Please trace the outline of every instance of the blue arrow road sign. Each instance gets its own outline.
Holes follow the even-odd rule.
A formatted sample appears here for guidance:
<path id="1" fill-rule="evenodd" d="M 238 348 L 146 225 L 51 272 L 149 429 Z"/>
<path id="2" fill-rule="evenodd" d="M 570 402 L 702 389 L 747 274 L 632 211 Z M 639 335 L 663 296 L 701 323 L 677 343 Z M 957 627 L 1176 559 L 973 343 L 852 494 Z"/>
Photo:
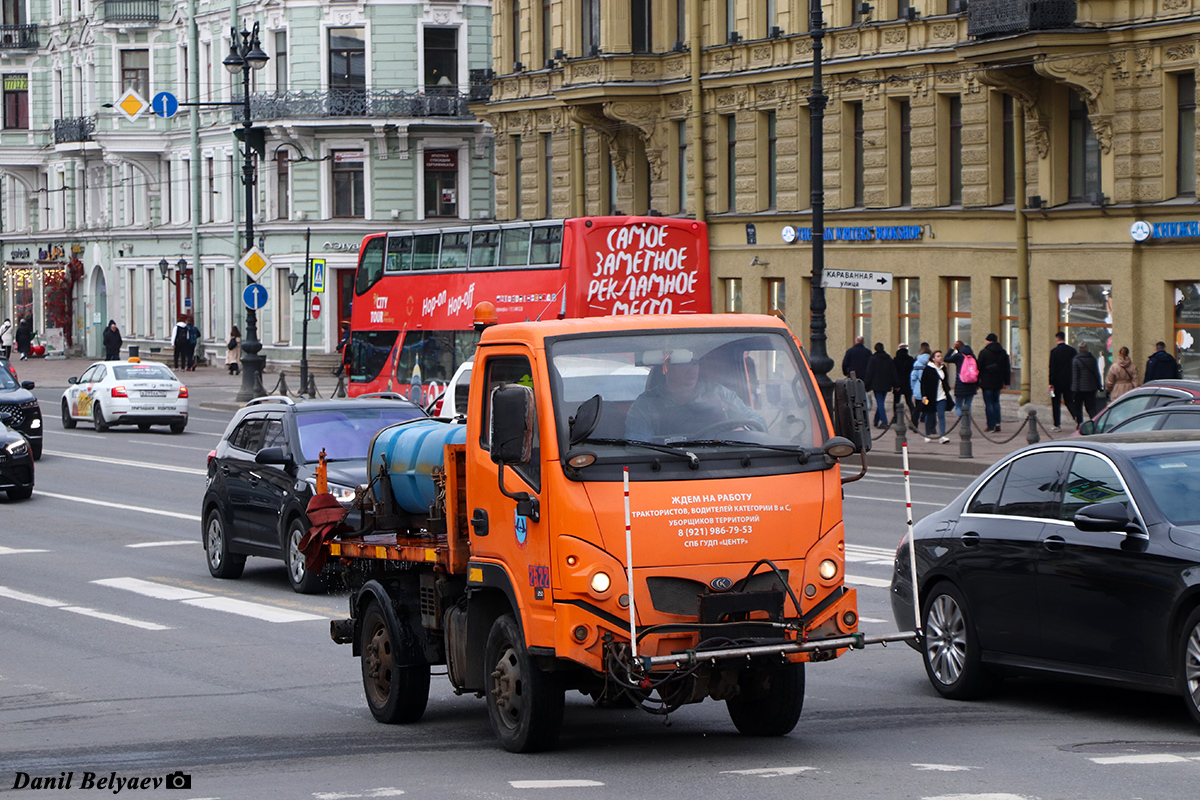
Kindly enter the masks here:
<path id="1" fill-rule="evenodd" d="M 172 117 L 177 113 L 179 106 L 178 100 L 172 93 L 166 92 L 160 92 L 154 96 L 151 102 L 151 106 L 154 114 L 161 117 L 168 118 Z"/>
<path id="2" fill-rule="evenodd" d="M 268 293 L 265 287 L 260 284 L 252 283 L 247 286 L 243 293 L 243 301 L 247 308 L 256 311 L 263 308 L 267 304 Z"/>

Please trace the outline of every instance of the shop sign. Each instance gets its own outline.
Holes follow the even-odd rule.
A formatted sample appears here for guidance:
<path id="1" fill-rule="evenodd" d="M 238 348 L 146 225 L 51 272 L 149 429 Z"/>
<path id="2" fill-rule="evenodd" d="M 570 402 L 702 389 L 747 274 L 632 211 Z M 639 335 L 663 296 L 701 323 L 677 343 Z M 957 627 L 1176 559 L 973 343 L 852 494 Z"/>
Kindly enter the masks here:
<path id="1" fill-rule="evenodd" d="M 828 242 L 837 241 L 914 241 L 922 239 L 924 225 L 908 225 L 906 226 L 869 226 L 847 227 L 829 227 L 824 229 L 824 240 Z M 782 232 L 783 241 L 790 244 L 797 241 L 812 242 L 812 228 L 795 228 L 787 225 Z"/>
<path id="2" fill-rule="evenodd" d="M 61 260 L 65 255 L 65 250 L 61 245 L 51 244 L 44 248 L 39 248 L 38 261 L 54 261 Z"/>
<path id="3" fill-rule="evenodd" d="M 329 251 L 352 252 L 358 251 L 360 247 L 360 242 L 354 242 L 348 243 L 329 241 L 323 242 L 323 249 Z"/>
<path id="4" fill-rule="evenodd" d="M 1130 234 L 1134 241 L 1141 242 L 1151 238 L 1161 239 L 1180 238 L 1200 238 L 1200 221 L 1149 223 L 1139 220 L 1131 225 Z"/>
<path id="5" fill-rule="evenodd" d="M 458 167 L 457 162 L 457 156 L 458 154 L 456 150 L 424 150 L 425 160 L 425 169 L 429 171 L 456 171 Z"/>
<path id="6" fill-rule="evenodd" d="M 15 261 L 28 261 L 30 258 L 31 252 L 29 247 L 15 247 L 9 249 L 9 259 Z"/>

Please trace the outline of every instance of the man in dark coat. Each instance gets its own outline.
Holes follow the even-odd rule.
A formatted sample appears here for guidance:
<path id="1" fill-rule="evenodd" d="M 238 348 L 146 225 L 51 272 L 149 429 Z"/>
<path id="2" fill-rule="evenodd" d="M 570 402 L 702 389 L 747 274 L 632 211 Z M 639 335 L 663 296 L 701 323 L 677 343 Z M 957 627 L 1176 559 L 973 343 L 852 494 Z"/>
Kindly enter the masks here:
<path id="1" fill-rule="evenodd" d="M 978 378 L 974 381 L 963 381 L 962 366 L 968 356 L 975 359 L 975 354 L 972 348 L 960 340 L 956 340 L 951 351 L 945 358 L 945 362 L 955 365 L 955 376 L 953 392 L 955 403 L 955 412 L 959 417 L 964 411 L 968 412 L 979 387 Z"/>
<path id="2" fill-rule="evenodd" d="M 1056 335 L 1056 346 L 1050 351 L 1049 362 L 1049 387 L 1052 403 L 1053 431 L 1061 430 L 1061 408 L 1064 403 L 1074 422 L 1078 424 L 1079 420 L 1076 414 L 1071 386 L 1072 363 L 1077 353 L 1076 349 L 1066 343 L 1064 333 L 1060 331 Z"/>
<path id="3" fill-rule="evenodd" d="M 899 386 L 893 391 L 893 413 L 896 414 L 902 397 L 907 405 L 911 427 L 916 422 L 915 410 L 912 391 L 909 378 L 915 360 L 913 356 L 909 354 L 907 343 L 901 343 L 893 359 L 893 363 L 899 380 Z"/>
<path id="4" fill-rule="evenodd" d="M 120 360 L 120 349 L 123 341 L 115 320 L 110 320 L 103 333 L 103 344 L 105 351 L 105 360 L 112 361 Z"/>
<path id="5" fill-rule="evenodd" d="M 878 428 L 887 428 L 889 423 L 886 412 L 886 401 L 888 393 L 896 390 L 899 385 L 896 368 L 892 359 L 887 353 L 882 343 L 876 343 L 874 347 L 875 352 L 870 356 L 864 382 L 867 390 L 874 393 L 876 404 L 874 416 L 874 425 Z"/>
<path id="6" fill-rule="evenodd" d="M 982 391 L 988 432 L 1000 432 L 1000 391 L 1011 383 L 1011 366 L 1009 355 L 999 343 L 996 333 L 989 333 L 986 338 L 987 344 L 976 358 L 979 371 L 979 386 Z"/>
<path id="7" fill-rule="evenodd" d="M 1071 389 L 1074 401 L 1074 416 L 1082 421 L 1082 411 L 1085 407 L 1090 420 L 1096 415 L 1096 394 L 1102 386 L 1097 359 L 1090 351 L 1089 346 L 1086 342 L 1081 342 L 1077 353 L 1072 362 L 1072 376 Z"/>
<path id="8" fill-rule="evenodd" d="M 1166 350 L 1166 344 L 1160 340 L 1155 346 L 1155 351 L 1149 358 L 1144 373 L 1144 383 L 1154 380 L 1177 379 L 1181 377 L 1179 364 Z"/>
<path id="9" fill-rule="evenodd" d="M 859 379 L 865 379 L 871 356 L 871 351 L 866 348 L 862 335 L 855 338 L 854 345 L 845 352 L 842 364 L 842 371 L 844 376 L 849 376 L 853 371 Z"/>
<path id="10" fill-rule="evenodd" d="M 25 318 L 20 321 L 16 330 L 14 340 L 22 361 L 27 360 L 29 356 L 32 340 L 32 323 L 29 318 Z"/>

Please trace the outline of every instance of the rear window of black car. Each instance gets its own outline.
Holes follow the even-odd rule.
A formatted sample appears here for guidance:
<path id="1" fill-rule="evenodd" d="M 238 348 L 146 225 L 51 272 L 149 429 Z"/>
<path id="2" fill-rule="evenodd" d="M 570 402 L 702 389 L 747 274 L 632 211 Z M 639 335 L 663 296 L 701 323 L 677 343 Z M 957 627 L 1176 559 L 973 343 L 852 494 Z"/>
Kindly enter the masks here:
<path id="1" fill-rule="evenodd" d="M 312 462 L 317 460 L 322 449 L 326 451 L 327 460 L 341 460 L 366 459 L 371 440 L 377 432 L 390 425 L 416 418 L 426 416 L 420 408 L 410 403 L 397 403 L 384 407 L 326 409 L 318 411 L 297 412 L 296 421 L 299 431 L 301 452 L 305 462 Z"/>
<path id="2" fill-rule="evenodd" d="M 1200 494 L 1200 452 L 1186 452 L 1134 459 L 1135 467 L 1148 488 L 1155 503 L 1170 523 L 1181 527 L 1200 527 L 1200 506 L 1196 499 Z"/>

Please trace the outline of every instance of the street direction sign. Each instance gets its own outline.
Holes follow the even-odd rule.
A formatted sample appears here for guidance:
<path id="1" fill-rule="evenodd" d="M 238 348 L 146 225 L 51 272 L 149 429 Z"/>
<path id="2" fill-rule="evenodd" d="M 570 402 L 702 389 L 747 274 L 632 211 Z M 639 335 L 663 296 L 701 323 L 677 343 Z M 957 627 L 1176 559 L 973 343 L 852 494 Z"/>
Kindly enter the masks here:
<path id="1" fill-rule="evenodd" d="M 258 280 L 263 273 L 271 267 L 271 260 L 256 247 L 251 247 L 238 263 L 253 280 Z"/>
<path id="2" fill-rule="evenodd" d="M 160 92 L 154 96 L 151 102 L 153 113 L 158 116 L 165 118 L 173 117 L 177 113 L 179 106 L 177 98 L 171 92 Z"/>
<path id="3" fill-rule="evenodd" d="M 118 100 L 115 106 L 128 120 L 132 122 L 137 120 L 150 106 L 147 102 L 136 90 L 131 88 L 124 92 Z"/>
<path id="4" fill-rule="evenodd" d="M 324 293 L 325 289 L 326 269 L 326 259 L 322 258 L 315 258 L 311 260 L 310 286 L 313 293 Z"/>
<path id="5" fill-rule="evenodd" d="M 266 305 L 268 298 L 268 293 L 266 288 L 260 284 L 252 283 L 247 286 L 243 293 L 243 299 L 244 303 L 248 309 L 256 311 L 261 309 Z"/>
<path id="6" fill-rule="evenodd" d="M 823 288 L 837 288 L 884 291 L 892 291 L 893 273 L 887 272 L 861 271 L 824 269 L 821 284 Z"/>
<path id="7" fill-rule="evenodd" d="M 311 315 L 314 320 L 319 319 L 321 311 L 321 301 L 319 295 L 314 295 L 311 300 Z"/>

